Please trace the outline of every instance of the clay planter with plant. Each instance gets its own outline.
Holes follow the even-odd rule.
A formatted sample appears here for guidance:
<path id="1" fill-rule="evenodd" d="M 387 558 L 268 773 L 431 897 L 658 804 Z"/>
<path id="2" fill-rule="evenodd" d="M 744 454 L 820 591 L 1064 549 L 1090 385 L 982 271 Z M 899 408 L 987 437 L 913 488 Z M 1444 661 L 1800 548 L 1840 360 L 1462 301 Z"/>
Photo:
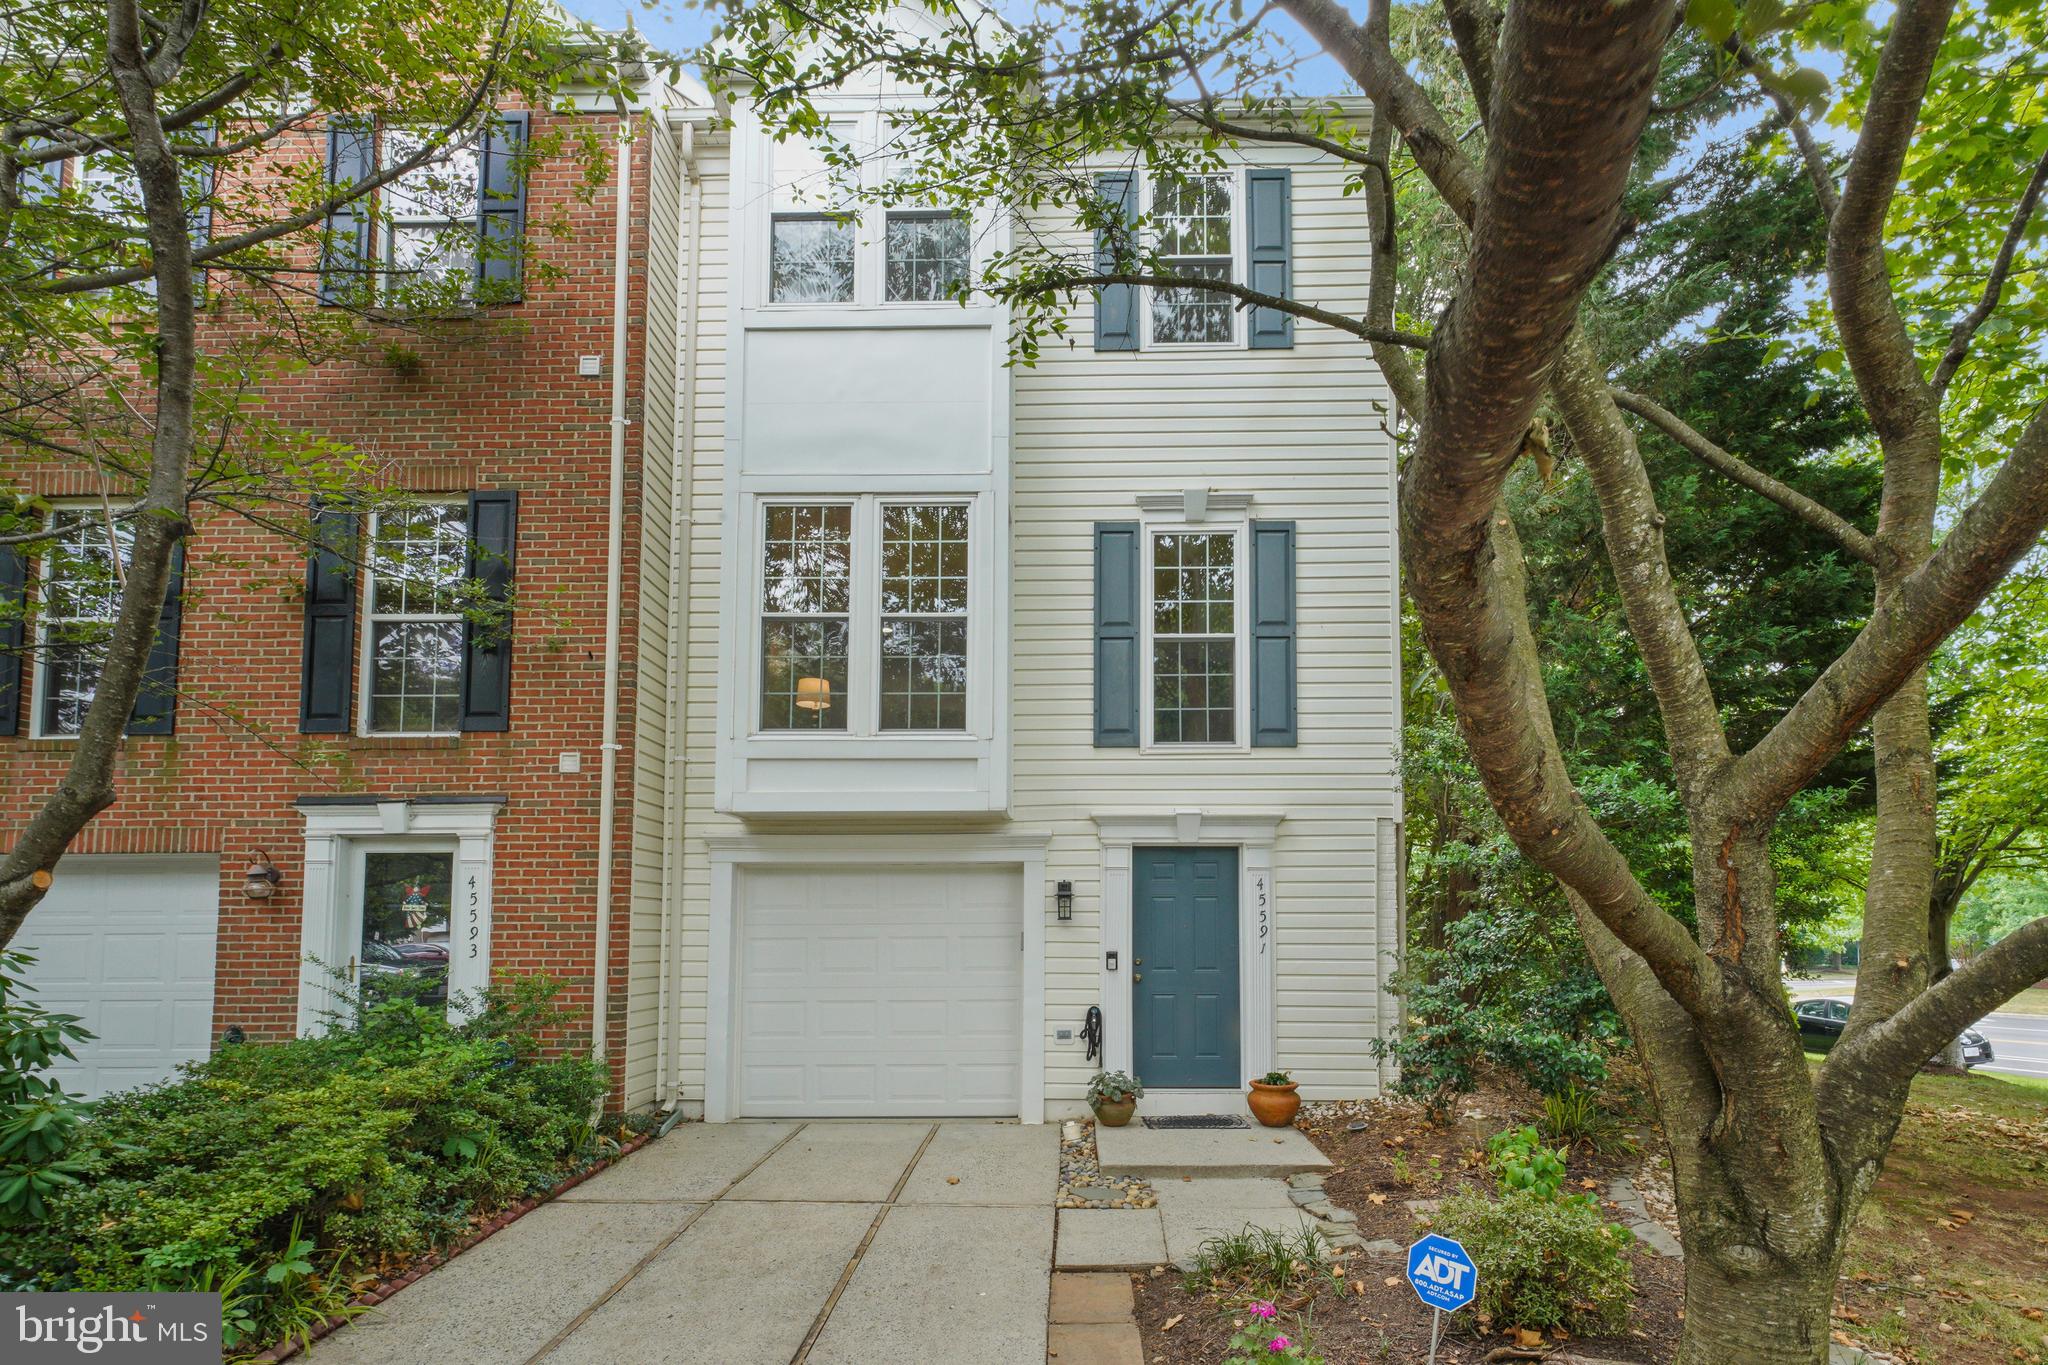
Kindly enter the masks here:
<path id="1" fill-rule="evenodd" d="M 1136 1078 L 1120 1071 L 1102 1071 L 1093 1076 L 1087 1091 L 1088 1101 L 1098 1123 L 1110 1127 L 1126 1126 L 1134 1112 L 1137 1100 L 1144 1094 L 1142 1085 Z"/>
<path id="2" fill-rule="evenodd" d="M 1275 1128 L 1289 1126 L 1300 1109 L 1301 1103 L 1296 1084 L 1287 1072 L 1275 1070 L 1258 1079 L 1251 1080 L 1248 1104 L 1253 1115 L 1262 1125 Z"/>

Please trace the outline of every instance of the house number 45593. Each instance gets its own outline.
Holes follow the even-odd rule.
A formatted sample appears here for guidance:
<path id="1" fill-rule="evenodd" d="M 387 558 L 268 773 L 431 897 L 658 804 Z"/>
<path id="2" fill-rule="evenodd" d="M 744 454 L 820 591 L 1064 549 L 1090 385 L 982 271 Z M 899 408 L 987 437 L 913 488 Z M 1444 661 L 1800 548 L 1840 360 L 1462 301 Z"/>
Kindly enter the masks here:
<path id="1" fill-rule="evenodd" d="M 467 935 L 469 950 L 468 955 L 470 959 L 476 959 L 479 955 L 480 922 L 479 911 L 480 899 L 474 874 L 468 878 Z"/>

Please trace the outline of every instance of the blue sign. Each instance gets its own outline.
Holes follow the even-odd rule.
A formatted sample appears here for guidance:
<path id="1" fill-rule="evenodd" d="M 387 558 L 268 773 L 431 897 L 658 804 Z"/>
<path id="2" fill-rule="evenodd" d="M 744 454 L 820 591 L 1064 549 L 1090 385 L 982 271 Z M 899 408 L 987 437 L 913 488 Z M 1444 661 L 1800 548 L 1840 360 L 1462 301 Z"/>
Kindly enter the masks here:
<path id="1" fill-rule="evenodd" d="M 1425 1236 L 1408 1248 L 1407 1277 L 1420 1298 L 1427 1306 L 1448 1311 L 1455 1311 L 1471 1303 L 1476 1296 L 1477 1270 L 1467 1252 L 1458 1241 L 1432 1233 Z"/>

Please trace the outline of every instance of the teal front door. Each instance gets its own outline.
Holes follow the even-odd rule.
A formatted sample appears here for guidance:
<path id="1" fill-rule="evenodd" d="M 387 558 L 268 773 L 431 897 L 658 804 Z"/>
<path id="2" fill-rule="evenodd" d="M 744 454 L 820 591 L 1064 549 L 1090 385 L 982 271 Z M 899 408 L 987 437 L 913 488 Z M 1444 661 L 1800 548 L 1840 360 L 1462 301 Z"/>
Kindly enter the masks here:
<path id="1" fill-rule="evenodd" d="M 1245 1081 L 1240 1069 L 1238 855 L 1235 849 L 1189 848 L 1140 848 L 1133 850 L 1133 1063 L 1137 1076 L 1147 1087 L 1239 1089 Z"/>

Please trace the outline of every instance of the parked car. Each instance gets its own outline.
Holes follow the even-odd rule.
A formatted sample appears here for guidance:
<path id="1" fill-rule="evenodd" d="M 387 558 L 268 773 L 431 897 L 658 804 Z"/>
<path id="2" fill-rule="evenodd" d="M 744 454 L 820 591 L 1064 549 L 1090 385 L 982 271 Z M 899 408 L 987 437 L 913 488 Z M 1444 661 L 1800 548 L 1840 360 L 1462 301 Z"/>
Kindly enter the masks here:
<path id="1" fill-rule="evenodd" d="M 402 977 L 425 979 L 426 987 L 416 998 L 421 1004 L 443 1004 L 447 998 L 447 964 L 445 960 L 415 959 L 399 951 L 400 946 L 374 940 L 362 942 L 360 953 L 361 990 L 366 995 L 388 994 L 387 986 Z"/>
<path id="2" fill-rule="evenodd" d="M 427 942 L 401 942 L 388 945 L 397 953 L 410 961 L 425 964 L 445 964 L 450 960 L 446 944 Z"/>
<path id="3" fill-rule="evenodd" d="M 1849 1018 L 1851 1001 L 1841 998 L 1823 997 L 1796 1002 L 1794 1013 L 1803 1043 L 1810 1051 L 1828 1052 L 1840 1037 Z M 1968 1068 L 1993 1061 L 1992 1047 L 1986 1037 L 1972 1027 L 1960 1033 L 1964 1066 Z"/>

